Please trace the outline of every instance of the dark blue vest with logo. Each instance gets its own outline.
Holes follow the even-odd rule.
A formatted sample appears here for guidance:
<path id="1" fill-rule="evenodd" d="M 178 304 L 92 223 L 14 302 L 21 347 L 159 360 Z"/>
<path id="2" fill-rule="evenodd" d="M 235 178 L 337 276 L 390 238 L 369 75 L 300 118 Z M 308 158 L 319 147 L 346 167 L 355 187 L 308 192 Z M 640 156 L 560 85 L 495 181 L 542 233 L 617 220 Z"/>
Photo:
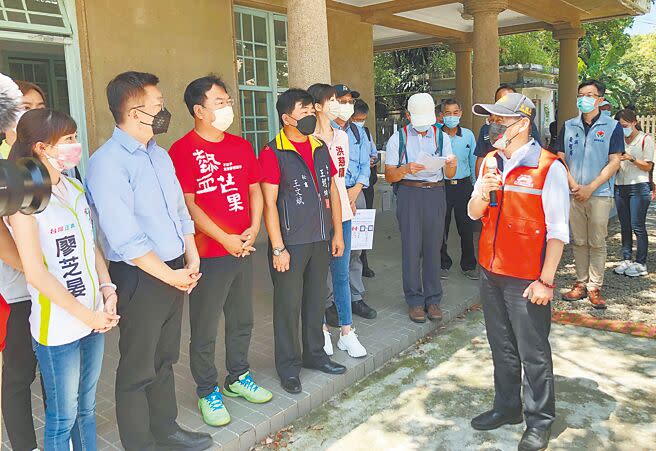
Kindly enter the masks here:
<path id="1" fill-rule="evenodd" d="M 316 176 L 319 186 L 318 190 L 308 166 L 282 130 L 269 145 L 276 155 L 280 171 L 280 180 L 277 203 L 282 235 L 285 245 L 305 244 L 322 241 L 329 241 L 332 229 L 332 211 L 330 203 L 331 171 L 331 161 L 328 148 L 323 142 L 311 136 L 309 137 L 312 148 Z"/>

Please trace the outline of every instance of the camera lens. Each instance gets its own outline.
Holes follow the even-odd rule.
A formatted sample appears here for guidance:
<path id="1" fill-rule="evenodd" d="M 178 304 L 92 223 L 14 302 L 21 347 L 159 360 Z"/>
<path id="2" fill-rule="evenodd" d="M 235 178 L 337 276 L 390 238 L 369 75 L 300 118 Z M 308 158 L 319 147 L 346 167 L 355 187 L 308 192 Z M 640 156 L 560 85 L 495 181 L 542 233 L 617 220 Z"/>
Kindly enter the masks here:
<path id="1" fill-rule="evenodd" d="M 51 180 L 46 168 L 41 162 L 33 158 L 23 158 L 15 162 L 0 159 L 0 216 L 7 216 L 19 211 L 25 214 L 33 214 L 42 212 L 48 205 L 51 193 Z"/>

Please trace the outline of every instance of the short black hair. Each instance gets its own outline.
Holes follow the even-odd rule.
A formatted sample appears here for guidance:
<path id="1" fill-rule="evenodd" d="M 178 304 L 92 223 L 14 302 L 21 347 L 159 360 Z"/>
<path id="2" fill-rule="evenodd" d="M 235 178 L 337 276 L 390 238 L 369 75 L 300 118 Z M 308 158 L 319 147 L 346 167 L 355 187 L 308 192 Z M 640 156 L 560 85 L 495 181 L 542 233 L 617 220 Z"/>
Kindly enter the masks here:
<path id="1" fill-rule="evenodd" d="M 336 95 L 336 90 L 334 86 L 328 84 L 320 83 L 315 83 L 309 87 L 307 91 L 314 99 L 314 103 L 321 104 L 325 103 L 328 100 L 334 95 Z"/>
<path id="2" fill-rule="evenodd" d="M 146 86 L 155 86 L 159 83 L 159 79 L 155 74 L 133 71 L 129 71 L 120 74 L 110 81 L 106 89 L 106 93 L 110 110 L 117 124 L 122 122 L 125 112 L 125 107 L 128 101 L 135 98 L 139 98 L 144 96 Z"/>
<path id="3" fill-rule="evenodd" d="M 585 80 L 579 84 L 578 89 L 579 90 L 584 87 L 589 86 L 594 86 L 597 90 L 599 94 L 599 96 L 604 96 L 605 92 L 606 92 L 606 88 L 605 84 L 598 80 L 594 79 L 589 79 Z"/>
<path id="4" fill-rule="evenodd" d="M 457 99 L 453 98 L 447 98 L 442 101 L 440 107 L 440 112 L 444 112 L 445 107 L 449 105 L 456 105 L 461 109 L 462 109 L 462 105 L 461 104 Z"/>
<path id="5" fill-rule="evenodd" d="M 516 89 L 512 86 L 511 85 L 506 83 L 501 83 L 495 92 L 495 100 L 500 91 L 504 90 L 508 90 L 512 92 L 512 93 L 516 93 Z"/>
<path id="6" fill-rule="evenodd" d="M 314 99 L 312 95 L 303 89 L 291 88 L 281 94 L 276 103 L 276 108 L 281 126 L 284 125 L 281 117 L 285 114 L 290 114 L 296 108 L 296 104 L 300 102 L 302 106 L 305 106 L 314 104 Z"/>
<path id="7" fill-rule="evenodd" d="M 354 105 L 354 115 L 362 114 L 367 115 L 369 114 L 370 109 L 368 105 L 364 100 L 360 99 L 356 99 Z"/>
<path id="8" fill-rule="evenodd" d="M 209 74 L 207 76 L 199 78 L 191 82 L 186 88 L 184 94 L 184 101 L 190 114 L 194 117 L 194 105 L 203 105 L 203 103 L 207 98 L 206 94 L 214 85 L 218 86 L 227 92 L 227 88 L 225 82 L 219 77 L 213 74 Z"/>

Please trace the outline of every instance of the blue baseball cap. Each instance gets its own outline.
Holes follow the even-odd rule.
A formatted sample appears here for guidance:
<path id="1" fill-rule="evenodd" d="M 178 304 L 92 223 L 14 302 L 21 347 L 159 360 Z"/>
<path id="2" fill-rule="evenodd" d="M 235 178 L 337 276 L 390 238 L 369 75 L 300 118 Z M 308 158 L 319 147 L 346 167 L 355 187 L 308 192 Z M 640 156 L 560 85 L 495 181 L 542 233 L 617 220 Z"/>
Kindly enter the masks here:
<path id="1" fill-rule="evenodd" d="M 348 94 L 351 94 L 352 98 L 356 99 L 360 97 L 360 93 L 357 91 L 351 90 L 347 85 L 343 84 L 335 84 L 334 87 L 336 91 L 336 97 L 342 97 Z"/>

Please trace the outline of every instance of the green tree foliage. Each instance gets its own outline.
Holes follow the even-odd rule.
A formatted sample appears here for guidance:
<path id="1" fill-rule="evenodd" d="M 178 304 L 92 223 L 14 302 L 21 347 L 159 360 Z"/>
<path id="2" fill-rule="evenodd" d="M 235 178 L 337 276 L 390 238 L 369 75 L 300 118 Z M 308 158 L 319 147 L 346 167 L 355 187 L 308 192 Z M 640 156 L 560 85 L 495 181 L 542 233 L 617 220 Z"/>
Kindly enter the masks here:
<path id="1" fill-rule="evenodd" d="M 445 44 L 436 46 L 381 53 L 374 56 L 375 94 L 384 98 L 380 99 L 392 110 L 402 109 L 408 96 L 417 92 L 427 92 L 430 88 L 430 75 L 445 76 L 453 76 L 455 72 L 455 56 Z"/>
<path id="2" fill-rule="evenodd" d="M 455 56 L 445 44 L 435 46 L 381 53 L 375 56 L 374 61 L 376 84 L 376 95 L 386 95 L 400 93 L 413 93 L 427 90 L 429 86 L 429 75 L 453 75 L 455 70 Z"/>
<path id="3" fill-rule="evenodd" d="M 638 114 L 645 115 L 656 114 L 656 32 L 651 34 L 634 36 L 631 40 L 631 46 L 626 52 L 621 59 L 621 64 L 625 69 L 626 73 L 636 82 L 636 86 L 630 97 L 631 102 L 635 105 Z"/>
<path id="4" fill-rule="evenodd" d="M 505 36 L 500 37 L 500 65 L 529 64 L 538 64 L 548 67 L 557 67 L 558 63 L 558 44 L 552 37 L 550 32 L 542 31 Z"/>
<path id="5" fill-rule="evenodd" d="M 607 88 L 606 99 L 616 108 L 620 108 L 630 103 L 632 94 L 636 88 L 636 82 L 628 72 L 627 67 L 622 58 L 631 46 L 631 37 L 624 32 L 633 22 L 633 17 L 583 25 L 586 33 L 579 43 L 579 62 L 578 66 L 579 78 L 583 80 L 592 78 L 597 79 L 605 83 Z"/>

